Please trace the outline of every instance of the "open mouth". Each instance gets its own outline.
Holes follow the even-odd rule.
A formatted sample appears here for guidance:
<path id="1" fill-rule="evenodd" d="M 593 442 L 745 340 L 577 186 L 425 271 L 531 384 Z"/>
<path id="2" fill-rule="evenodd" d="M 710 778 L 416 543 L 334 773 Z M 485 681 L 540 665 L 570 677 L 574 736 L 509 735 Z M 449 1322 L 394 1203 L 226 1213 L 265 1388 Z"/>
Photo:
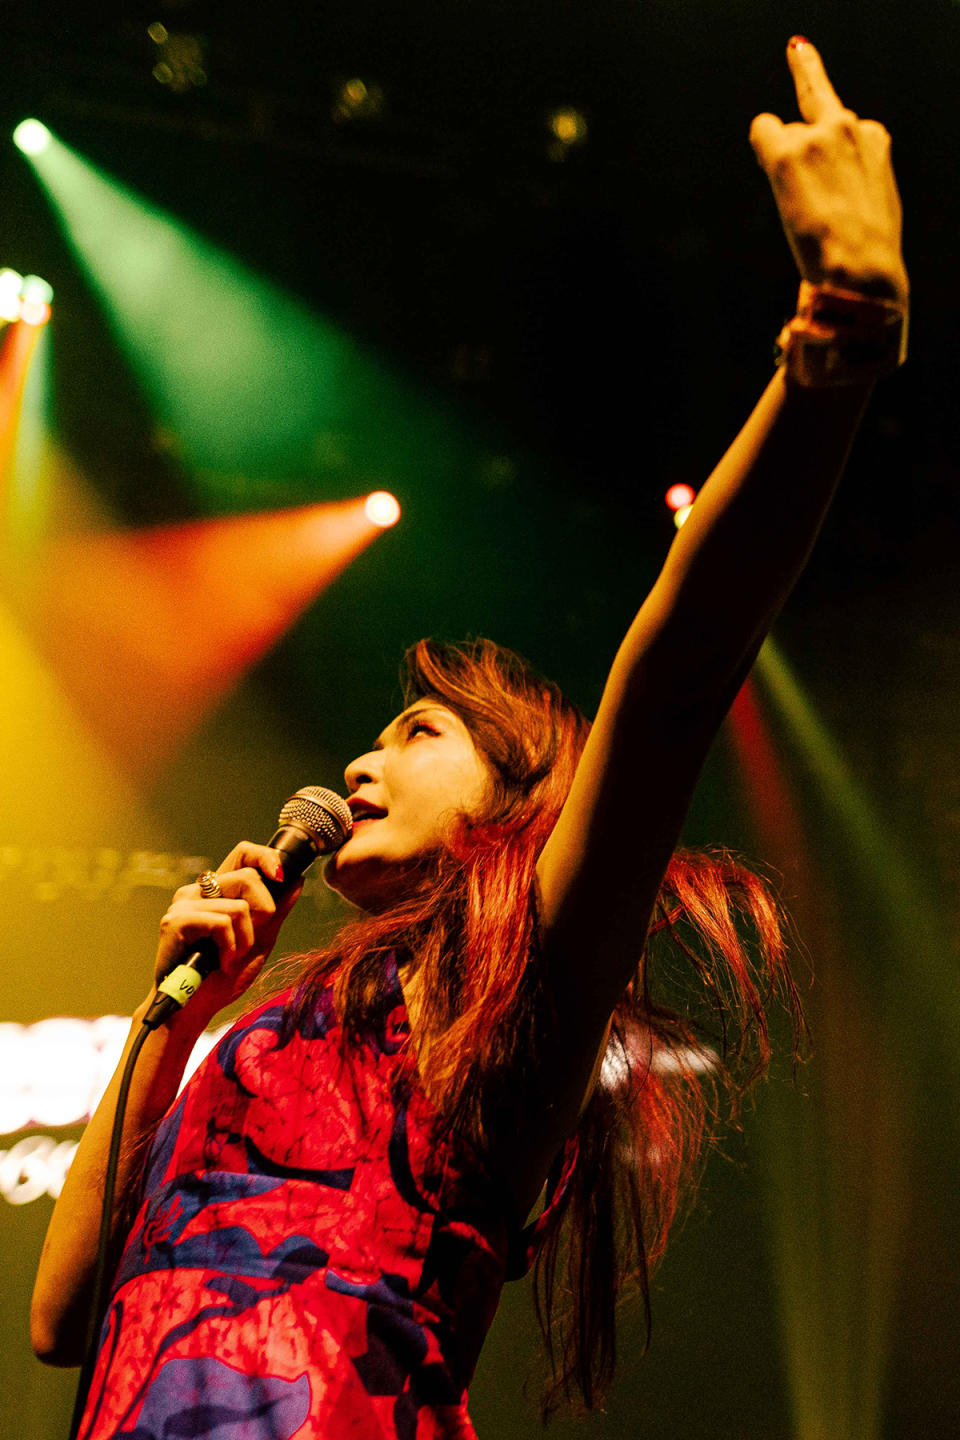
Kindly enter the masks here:
<path id="1" fill-rule="evenodd" d="M 367 804 L 362 802 L 349 805 L 353 819 L 353 826 L 354 830 L 364 823 L 382 818 L 388 813 L 384 809 Z"/>

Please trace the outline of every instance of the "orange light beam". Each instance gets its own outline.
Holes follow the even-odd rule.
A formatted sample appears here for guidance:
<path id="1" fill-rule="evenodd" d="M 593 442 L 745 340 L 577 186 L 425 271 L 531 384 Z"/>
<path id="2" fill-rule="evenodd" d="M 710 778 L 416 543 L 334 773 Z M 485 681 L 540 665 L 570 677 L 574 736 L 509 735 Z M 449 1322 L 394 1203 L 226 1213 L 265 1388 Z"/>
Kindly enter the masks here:
<path id="1" fill-rule="evenodd" d="M 64 687 L 90 725 L 115 754 L 138 772 L 154 768 L 228 694 L 246 670 L 267 652 L 296 618 L 383 529 L 368 519 L 362 499 L 281 511 L 168 525 L 141 531 L 91 534 L 56 543 L 46 552 L 36 584 L 36 634 Z"/>
<path id="2" fill-rule="evenodd" d="M 42 330 L 38 327 L 20 321 L 9 325 L 0 339 L 0 484 L 5 495 L 10 483 L 19 418 L 25 384 L 31 358 Z"/>

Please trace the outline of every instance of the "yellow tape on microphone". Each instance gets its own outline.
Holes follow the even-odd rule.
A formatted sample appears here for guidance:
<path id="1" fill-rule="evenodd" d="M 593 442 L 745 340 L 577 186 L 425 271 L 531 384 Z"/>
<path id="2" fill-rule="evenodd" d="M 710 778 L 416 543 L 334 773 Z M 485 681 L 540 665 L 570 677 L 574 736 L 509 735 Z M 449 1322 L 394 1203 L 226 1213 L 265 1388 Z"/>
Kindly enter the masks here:
<path id="1" fill-rule="evenodd" d="M 168 996 L 181 1006 L 185 1005 L 196 992 L 204 978 L 200 972 L 188 964 L 180 964 L 166 976 L 158 985 L 158 993 Z"/>

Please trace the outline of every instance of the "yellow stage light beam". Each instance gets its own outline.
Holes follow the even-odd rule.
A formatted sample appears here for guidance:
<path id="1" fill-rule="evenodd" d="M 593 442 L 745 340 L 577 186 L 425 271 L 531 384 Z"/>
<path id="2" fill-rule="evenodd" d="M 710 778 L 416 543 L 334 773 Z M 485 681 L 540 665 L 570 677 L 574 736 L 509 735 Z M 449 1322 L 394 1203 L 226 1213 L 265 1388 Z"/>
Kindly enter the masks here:
<path id="1" fill-rule="evenodd" d="M 55 673 L 39 654 L 17 618 L 0 603 L 0 672 L 4 677 L 4 702 L 0 709 L 0 751 L 7 759 L 0 794 L 0 845 L 50 843 L 52 833 L 62 845 L 90 845 L 102 842 L 105 814 L 114 817 L 121 830 L 117 842 L 141 840 L 150 827 L 137 828 L 143 811 L 137 794 L 124 779 L 73 706 Z M 128 830 L 122 817 L 137 817 Z"/>

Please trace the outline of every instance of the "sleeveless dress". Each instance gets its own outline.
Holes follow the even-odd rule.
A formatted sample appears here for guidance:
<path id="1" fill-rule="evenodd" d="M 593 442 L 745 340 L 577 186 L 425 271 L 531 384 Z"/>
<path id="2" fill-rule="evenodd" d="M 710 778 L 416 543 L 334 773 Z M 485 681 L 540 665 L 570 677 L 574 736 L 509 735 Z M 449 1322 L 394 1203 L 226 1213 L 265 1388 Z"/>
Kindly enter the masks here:
<path id="1" fill-rule="evenodd" d="M 536 1223 L 521 1231 L 511 1216 L 511 1206 L 470 1144 L 450 1132 L 436 1139 L 435 1113 L 405 1055 L 410 1027 L 394 955 L 385 960 L 375 1024 L 341 1061 L 339 1029 L 328 987 L 306 1021 L 295 1025 L 285 1005 L 292 992 L 273 998 L 240 1019 L 199 1067 L 156 1131 L 145 1165 L 142 1201 L 116 1275 L 79 1439 L 198 1440 L 468 1440 L 476 1435 L 466 1409 L 466 1391 L 505 1280 L 524 1273 L 561 1212 L 576 1157 L 576 1142 L 568 1142 L 553 1169 L 546 1207 Z"/>

